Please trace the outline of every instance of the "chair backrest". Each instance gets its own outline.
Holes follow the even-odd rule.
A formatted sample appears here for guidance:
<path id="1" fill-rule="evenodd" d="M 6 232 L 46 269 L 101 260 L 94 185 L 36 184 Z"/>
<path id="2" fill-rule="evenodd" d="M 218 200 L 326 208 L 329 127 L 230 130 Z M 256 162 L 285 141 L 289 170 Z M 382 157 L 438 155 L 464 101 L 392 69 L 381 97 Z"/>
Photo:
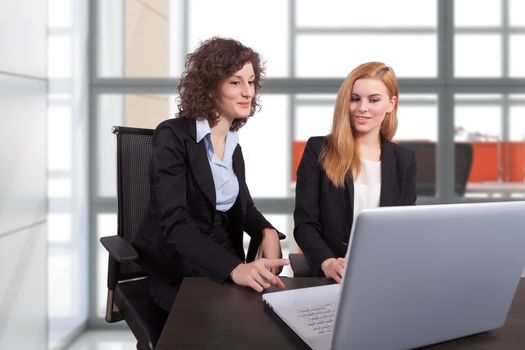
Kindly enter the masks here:
<path id="1" fill-rule="evenodd" d="M 117 142 L 117 167 L 118 235 L 122 237 L 127 241 L 132 243 L 141 224 L 148 206 L 150 194 L 150 187 L 149 168 L 152 152 L 152 137 L 154 130 L 119 126 L 113 128 L 113 133 L 116 134 Z M 118 264 L 116 273 L 119 280 L 125 280 L 133 278 L 141 277 L 146 275 L 140 265 L 135 262 Z"/>
<path id="2" fill-rule="evenodd" d="M 416 189 L 418 196 L 436 196 L 436 144 L 432 142 L 415 142 L 406 142 L 404 141 L 399 143 L 415 151 L 417 164 Z M 455 193 L 459 196 L 463 196 L 466 190 L 467 183 L 472 164 L 473 154 L 472 145 L 468 143 L 455 143 Z"/>
<path id="3" fill-rule="evenodd" d="M 467 184 L 471 170 L 473 161 L 473 146 L 469 143 L 455 143 L 455 180 L 456 178 L 455 187 L 455 191 L 457 195 L 461 196 L 465 195 Z"/>

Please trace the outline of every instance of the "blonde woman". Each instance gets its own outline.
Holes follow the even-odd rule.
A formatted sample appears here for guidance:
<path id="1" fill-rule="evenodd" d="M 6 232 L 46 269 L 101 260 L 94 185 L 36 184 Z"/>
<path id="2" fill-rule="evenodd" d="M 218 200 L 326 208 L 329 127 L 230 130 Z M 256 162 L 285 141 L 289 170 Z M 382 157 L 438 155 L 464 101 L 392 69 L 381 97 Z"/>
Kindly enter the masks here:
<path id="1" fill-rule="evenodd" d="M 297 243 L 304 253 L 309 266 L 315 275 L 328 277 L 340 283 L 344 272 L 345 256 L 350 234 L 357 214 L 364 209 L 386 206 L 414 205 L 416 200 L 415 184 L 416 165 L 414 152 L 391 142 L 397 127 L 398 83 L 393 69 L 380 62 L 369 62 L 356 67 L 345 79 L 340 88 L 336 99 L 331 133 L 325 137 L 313 137 L 308 140 L 297 172 L 296 197 L 294 216 L 295 224 L 294 235 Z"/>

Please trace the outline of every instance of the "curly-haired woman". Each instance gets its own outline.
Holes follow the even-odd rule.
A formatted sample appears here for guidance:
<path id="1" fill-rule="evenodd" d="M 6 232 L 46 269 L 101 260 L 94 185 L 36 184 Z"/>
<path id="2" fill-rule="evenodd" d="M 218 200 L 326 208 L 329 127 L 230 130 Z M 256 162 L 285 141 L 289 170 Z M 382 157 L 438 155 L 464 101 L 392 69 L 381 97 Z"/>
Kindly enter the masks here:
<path id="1" fill-rule="evenodd" d="M 179 87 L 180 98 L 178 118 L 165 120 L 157 127 L 153 137 L 153 152 L 150 171 L 151 193 L 149 208 L 134 243 L 141 256 L 141 262 L 151 277 L 150 294 L 154 302 L 166 311 L 170 310 L 182 279 L 186 276 L 204 276 L 220 283 L 229 279 L 238 285 L 250 287 L 259 292 L 271 286 L 284 287 L 283 283 L 277 275 L 283 265 L 288 264 L 288 260 L 282 258 L 278 233 L 255 207 L 245 181 L 245 166 L 236 131 L 243 126 L 257 108 L 263 70 L 258 53 L 234 40 L 215 37 L 204 42 L 192 53 L 187 56 L 185 72 L 182 76 Z M 260 240 L 259 259 L 246 264 L 243 246 L 243 232 L 247 232 L 253 239 Z"/>

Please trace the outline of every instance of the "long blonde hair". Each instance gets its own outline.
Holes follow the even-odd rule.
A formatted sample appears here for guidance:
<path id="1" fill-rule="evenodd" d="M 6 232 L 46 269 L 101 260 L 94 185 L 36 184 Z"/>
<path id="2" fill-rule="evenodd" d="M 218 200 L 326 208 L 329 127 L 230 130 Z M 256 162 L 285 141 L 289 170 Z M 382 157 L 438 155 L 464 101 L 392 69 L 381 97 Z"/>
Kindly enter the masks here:
<path id="1" fill-rule="evenodd" d="M 361 168 L 361 164 L 359 160 L 359 151 L 355 139 L 355 132 L 350 121 L 349 114 L 350 102 L 353 85 L 356 80 L 366 78 L 379 80 L 384 83 L 388 91 L 391 99 L 394 95 L 398 101 L 399 90 L 396 76 L 392 68 L 380 62 L 369 62 L 360 65 L 350 72 L 339 88 L 334 109 L 333 116 L 332 131 L 327 137 L 327 141 L 321 153 L 321 159 L 322 165 L 328 177 L 336 187 L 343 188 L 345 178 L 351 170 L 353 176 L 357 176 L 360 172 Z M 381 126 L 380 133 L 386 140 L 391 140 L 395 133 L 398 124 L 397 115 L 397 103 L 395 103 L 393 110 L 387 114 Z"/>

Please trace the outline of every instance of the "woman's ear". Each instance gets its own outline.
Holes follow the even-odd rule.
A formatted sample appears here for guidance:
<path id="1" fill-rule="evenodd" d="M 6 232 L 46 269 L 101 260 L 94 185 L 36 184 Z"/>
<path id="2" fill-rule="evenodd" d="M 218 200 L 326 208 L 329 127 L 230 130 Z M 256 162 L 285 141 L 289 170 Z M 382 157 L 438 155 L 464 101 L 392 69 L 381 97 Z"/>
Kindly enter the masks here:
<path id="1" fill-rule="evenodd" d="M 390 108 L 388 112 L 389 113 L 390 113 L 394 110 L 397 103 L 397 96 L 392 96 L 390 100 Z"/>

